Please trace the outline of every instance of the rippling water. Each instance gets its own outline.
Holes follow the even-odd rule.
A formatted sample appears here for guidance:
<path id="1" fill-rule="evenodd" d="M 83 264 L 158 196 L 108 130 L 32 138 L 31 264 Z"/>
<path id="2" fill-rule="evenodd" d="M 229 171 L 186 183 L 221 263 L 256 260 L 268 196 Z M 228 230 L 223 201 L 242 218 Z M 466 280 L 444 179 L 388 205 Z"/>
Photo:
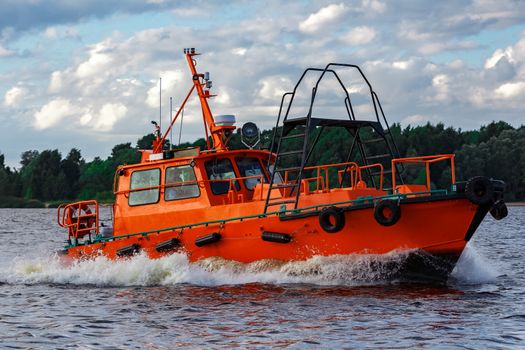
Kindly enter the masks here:
<path id="1" fill-rule="evenodd" d="M 375 270 L 378 257 L 368 256 L 314 258 L 309 261 L 283 264 L 267 261 L 245 265 L 217 259 L 209 259 L 197 264 L 190 264 L 183 255 L 173 255 L 155 261 L 139 255 L 128 261 L 112 262 L 102 258 L 92 261 L 67 264 L 51 253 L 63 246 L 64 233 L 55 226 L 55 210 L 0 210 L 0 348 L 158 349 L 189 348 L 288 348 L 305 349 L 408 348 L 525 349 L 525 208 L 510 208 L 509 217 L 499 223 L 487 217 L 464 253 L 447 286 L 398 283 L 388 278 L 388 271 Z M 380 259 L 392 260 L 402 259 L 404 254 L 391 254 Z"/>

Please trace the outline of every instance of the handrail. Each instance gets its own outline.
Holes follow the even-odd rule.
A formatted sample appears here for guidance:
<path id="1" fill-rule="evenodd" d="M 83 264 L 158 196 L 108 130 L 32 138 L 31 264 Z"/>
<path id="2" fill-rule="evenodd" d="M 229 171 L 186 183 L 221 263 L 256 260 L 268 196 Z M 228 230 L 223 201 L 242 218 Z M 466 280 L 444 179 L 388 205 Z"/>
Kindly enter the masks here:
<path id="1" fill-rule="evenodd" d="M 288 214 L 299 214 L 303 212 L 307 212 L 313 210 L 318 210 L 323 207 L 331 206 L 362 204 L 364 202 L 372 203 L 384 199 L 396 198 L 397 199 L 403 199 L 407 198 L 407 194 L 388 194 L 388 195 L 370 198 L 360 198 L 338 202 L 322 203 L 315 205 L 294 209 L 281 210 L 272 212 L 248 215 L 200 222 L 167 227 L 161 229 L 155 230 L 131 233 L 108 237 L 98 237 L 94 240 L 97 242 L 105 242 L 137 236 L 147 236 L 150 234 L 158 234 L 163 232 L 200 226 L 207 226 L 217 224 L 224 224 L 228 222 L 250 219 L 262 218 L 272 216 L 282 217 Z M 444 195 L 448 195 L 448 190 L 429 190 L 431 191 L 417 192 L 412 194 Z M 65 248 L 75 246 L 71 244 Z"/>
<path id="2" fill-rule="evenodd" d="M 392 188 L 394 192 L 396 188 L 396 163 L 424 163 L 425 165 L 426 175 L 427 189 L 431 190 L 430 169 L 430 164 L 442 161 L 450 160 L 451 172 L 451 180 L 453 185 L 455 182 L 455 166 L 454 162 L 455 154 L 441 154 L 437 155 L 433 155 L 412 157 L 398 158 L 392 159 Z"/>
<path id="3" fill-rule="evenodd" d="M 328 170 L 331 168 L 344 166 L 348 167 L 349 166 L 355 167 L 357 169 L 359 168 L 358 164 L 354 162 L 345 162 L 341 163 L 326 164 L 313 166 L 304 167 L 301 171 L 317 170 L 317 174 L 316 178 L 321 178 L 321 171 L 324 170 L 325 183 L 326 189 L 330 189 L 329 182 L 329 174 Z M 297 170 L 286 170 L 284 174 L 284 183 L 288 183 L 289 173 L 299 172 L 298 168 Z"/>
<path id="4" fill-rule="evenodd" d="M 381 168 L 379 172 L 380 178 L 379 190 L 383 191 L 384 175 L 384 166 L 380 163 L 375 163 L 369 165 L 354 167 L 347 168 L 338 171 L 338 179 L 340 184 L 342 179 L 342 174 L 347 173 L 345 172 L 350 172 L 350 181 L 351 187 L 356 187 L 359 182 L 362 181 L 362 170 L 377 167 Z M 357 174 L 354 179 L 354 173 Z"/>
<path id="5" fill-rule="evenodd" d="M 305 167 L 302 171 L 317 170 L 317 174 L 313 177 L 307 178 L 308 182 L 315 180 L 318 182 L 316 186 L 317 190 L 330 190 L 329 177 L 329 170 L 332 168 L 347 166 L 346 171 L 352 170 L 357 174 L 352 182 L 352 188 L 356 185 L 358 181 L 362 179 L 361 170 L 376 167 L 380 167 L 380 191 L 383 187 L 383 177 L 384 170 L 382 165 L 378 163 L 364 166 L 360 166 L 354 162 L 345 162 L 339 163 L 318 165 Z M 117 191 L 115 195 L 123 194 L 125 195 L 130 193 L 156 189 L 163 190 L 167 188 L 178 186 L 197 185 L 202 189 L 207 183 L 228 182 L 229 184 L 229 191 L 233 190 L 235 182 L 253 178 L 260 179 L 261 183 L 265 183 L 265 175 L 252 175 L 254 176 L 235 177 L 235 178 L 212 180 L 208 179 L 204 180 L 196 180 L 177 182 L 173 182 L 157 185 Z M 283 183 L 289 183 L 289 173 L 297 172 L 300 170 L 285 170 L 283 178 Z M 340 170 L 339 173 L 344 170 Z"/>
<path id="6" fill-rule="evenodd" d="M 382 191 L 383 189 L 383 184 L 384 170 L 384 166 L 380 163 L 374 163 L 376 164 L 372 164 L 359 167 L 358 170 L 359 181 L 363 180 L 362 179 L 362 171 L 363 169 L 367 169 L 375 167 L 379 167 L 380 169 L 380 183 L 379 190 Z"/>
<path id="7" fill-rule="evenodd" d="M 99 205 L 97 200 L 88 200 L 86 201 L 81 201 L 65 204 L 61 204 L 57 209 L 57 221 L 59 226 L 68 229 L 68 239 L 74 238 L 77 239 L 82 237 L 85 235 L 80 233 L 87 233 L 89 236 L 92 233 L 98 234 L 99 230 Z M 95 219 L 90 223 L 90 219 Z M 93 208 L 95 212 L 91 212 Z"/>
<path id="8" fill-rule="evenodd" d="M 229 182 L 231 187 L 233 182 L 237 181 L 255 178 L 261 179 L 261 183 L 264 183 L 265 175 L 252 175 L 254 176 L 235 177 L 235 178 L 212 180 L 196 180 L 177 182 L 171 182 L 163 184 L 138 188 L 122 190 L 115 192 L 116 195 L 123 194 L 127 194 L 133 192 L 137 192 L 156 189 L 162 190 L 166 188 L 169 188 L 178 186 L 197 185 L 202 189 L 206 183 L 225 182 Z"/>

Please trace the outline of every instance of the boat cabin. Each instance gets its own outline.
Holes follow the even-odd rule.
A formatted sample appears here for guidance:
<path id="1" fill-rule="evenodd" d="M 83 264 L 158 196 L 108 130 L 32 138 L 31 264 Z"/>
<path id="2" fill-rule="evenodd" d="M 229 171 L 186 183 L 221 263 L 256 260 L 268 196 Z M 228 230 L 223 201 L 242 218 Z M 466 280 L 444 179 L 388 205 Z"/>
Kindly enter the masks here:
<path id="1" fill-rule="evenodd" d="M 192 207 L 204 207 L 250 201 L 254 198 L 255 193 L 260 197 L 262 189 L 261 185 L 269 182 L 269 174 L 266 168 L 270 152 L 261 150 L 240 150 L 216 153 L 201 152 L 196 148 L 190 150 L 194 155 L 180 158 L 171 158 L 171 154 L 177 156 L 177 151 L 168 152 L 168 159 L 150 161 L 120 167 L 117 171 L 115 189 L 117 206 L 129 208 L 148 205 L 157 205 L 168 208 L 172 205 Z"/>

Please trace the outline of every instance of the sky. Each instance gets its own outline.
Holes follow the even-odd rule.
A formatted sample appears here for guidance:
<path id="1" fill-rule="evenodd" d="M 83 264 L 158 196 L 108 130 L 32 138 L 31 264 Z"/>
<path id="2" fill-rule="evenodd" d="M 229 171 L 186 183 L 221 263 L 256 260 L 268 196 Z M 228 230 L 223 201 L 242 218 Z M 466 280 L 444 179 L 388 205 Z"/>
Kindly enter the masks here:
<path id="1" fill-rule="evenodd" d="M 209 101 L 214 114 L 235 114 L 239 126 L 246 121 L 255 121 L 263 130 L 274 126 L 282 94 L 292 89 L 306 67 L 322 67 L 331 62 L 357 64 L 361 67 L 378 95 L 388 120 L 405 126 L 439 122 L 462 129 L 474 129 L 494 121 L 503 120 L 515 126 L 525 123 L 525 1 L 466 1 L 366 0 L 344 1 L 259 1 L 91 0 L 0 0 L 0 152 L 5 155 L 7 165 L 19 168 L 20 154 L 27 150 L 59 149 L 64 156 L 75 146 L 88 161 L 97 156 L 108 157 L 114 144 L 132 142 L 153 131 L 150 120 L 159 120 L 159 78 L 162 78 L 162 101 L 163 129 L 170 117 L 169 98 L 173 98 L 173 111 L 177 109 L 192 85 L 182 48 L 195 47 L 199 53 L 197 70 L 210 72 L 215 97 Z M 197 101 L 193 98 L 185 111 L 182 141 L 192 141 L 204 135 L 202 120 Z M 365 94 L 353 76 L 349 76 L 347 86 L 351 93 Z M 319 110 L 336 114 L 336 109 L 324 106 L 338 98 L 320 98 Z M 355 109 L 364 116 L 371 111 L 363 104 Z"/>

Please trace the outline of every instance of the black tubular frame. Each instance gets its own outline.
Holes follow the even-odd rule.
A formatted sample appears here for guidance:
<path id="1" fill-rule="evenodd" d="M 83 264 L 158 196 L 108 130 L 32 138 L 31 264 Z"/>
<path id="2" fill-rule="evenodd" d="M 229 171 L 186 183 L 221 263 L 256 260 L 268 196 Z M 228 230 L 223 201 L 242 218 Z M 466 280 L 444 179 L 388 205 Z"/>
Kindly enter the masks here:
<path id="1" fill-rule="evenodd" d="M 354 138 L 347 158 L 349 162 L 356 145 L 365 166 L 369 164 L 359 132 L 361 127 L 371 127 L 383 139 L 392 158 L 399 158 L 399 150 L 395 142 L 379 99 L 368 80 L 359 66 L 351 64 L 329 63 L 323 68 L 307 68 L 303 72 L 292 91 L 284 93 L 281 99 L 276 125 L 273 132 L 272 139 L 269 149 L 273 152 L 275 148 L 274 168 L 270 177 L 270 183 L 266 199 L 264 212 L 267 213 L 268 207 L 279 203 L 271 204 L 270 196 L 274 185 L 275 175 L 278 171 L 278 162 L 281 152 L 282 138 L 291 132 L 296 126 L 301 125 L 305 126 L 300 165 L 296 181 L 291 193 L 297 188 L 295 195 L 294 209 L 297 209 L 300 192 L 300 184 L 303 177 L 303 171 L 310 157 L 325 126 L 334 126 L 345 127 Z M 346 95 L 344 102 L 348 117 L 348 121 L 323 118 L 312 118 L 312 113 L 315 100 L 320 83 L 327 73 L 332 73 Z M 357 70 L 368 88 L 374 109 L 375 121 L 356 119 L 350 95 L 345 85 L 334 68 L 348 68 Z M 289 118 L 290 113 L 297 90 L 307 75 L 312 72 L 321 72 L 312 90 L 308 111 L 305 118 Z M 308 147 L 310 130 L 321 125 L 321 130 L 310 147 Z M 275 150 L 277 133 L 282 118 L 279 141 Z M 368 167 L 366 170 L 375 187 L 375 181 Z M 398 174 L 402 184 L 403 180 L 400 171 L 396 168 Z M 270 166 L 272 157 L 268 158 L 268 167 Z M 344 176 L 339 185 L 343 186 Z M 288 101 L 285 109 L 285 100 Z M 390 139 L 386 139 L 388 134 Z"/>

